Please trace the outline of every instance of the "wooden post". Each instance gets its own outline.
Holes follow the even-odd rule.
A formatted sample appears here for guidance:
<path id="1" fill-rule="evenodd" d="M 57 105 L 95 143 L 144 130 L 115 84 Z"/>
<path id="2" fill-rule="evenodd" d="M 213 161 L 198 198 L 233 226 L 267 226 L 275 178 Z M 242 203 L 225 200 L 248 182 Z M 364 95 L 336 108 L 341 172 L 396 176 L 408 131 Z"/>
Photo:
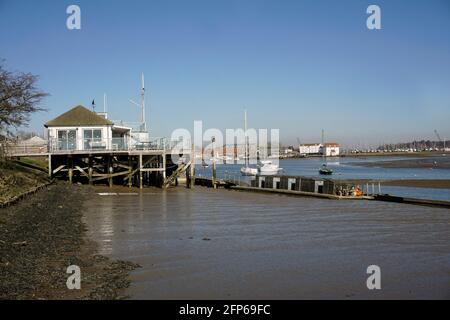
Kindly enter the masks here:
<path id="1" fill-rule="evenodd" d="M 163 156 L 163 170 L 164 168 L 163 173 L 163 181 L 165 181 L 166 177 L 166 154 L 164 151 Z"/>
<path id="2" fill-rule="evenodd" d="M 72 185 L 73 179 L 73 162 L 71 157 L 70 155 L 67 159 L 68 163 L 68 171 L 69 183 L 71 183 Z"/>
<path id="3" fill-rule="evenodd" d="M 93 184 L 92 177 L 93 175 L 92 160 L 91 156 L 89 156 L 88 165 L 88 171 L 89 185 L 92 185 Z"/>
<path id="4" fill-rule="evenodd" d="M 49 152 L 48 159 L 48 172 L 49 178 L 52 178 L 53 173 L 52 172 L 52 162 L 51 155 Z"/>
<path id="5" fill-rule="evenodd" d="M 190 188 L 193 189 L 194 189 L 195 185 L 195 147 L 194 143 L 192 143 L 191 150 L 191 164 L 189 169 L 190 171 Z"/>
<path id="6" fill-rule="evenodd" d="M 113 186 L 113 179 L 112 175 L 113 173 L 113 168 L 112 163 L 111 156 L 108 157 L 109 174 L 110 175 L 108 181 L 109 179 L 109 187 L 112 188 Z"/>
<path id="7" fill-rule="evenodd" d="M 131 157 L 131 155 L 128 155 L 128 162 L 130 169 L 129 169 L 130 171 L 130 175 L 133 170 L 132 162 Z M 130 189 L 132 186 L 132 177 L 130 176 L 128 180 L 128 185 Z"/>
<path id="8" fill-rule="evenodd" d="M 112 175 L 114 170 L 113 169 L 112 165 L 110 163 L 109 170 L 109 186 L 111 189 L 113 184 Z"/>
<path id="9" fill-rule="evenodd" d="M 142 156 L 142 152 L 139 156 L 139 181 L 140 189 L 143 189 L 143 184 L 142 167 L 142 163 L 143 161 Z"/>

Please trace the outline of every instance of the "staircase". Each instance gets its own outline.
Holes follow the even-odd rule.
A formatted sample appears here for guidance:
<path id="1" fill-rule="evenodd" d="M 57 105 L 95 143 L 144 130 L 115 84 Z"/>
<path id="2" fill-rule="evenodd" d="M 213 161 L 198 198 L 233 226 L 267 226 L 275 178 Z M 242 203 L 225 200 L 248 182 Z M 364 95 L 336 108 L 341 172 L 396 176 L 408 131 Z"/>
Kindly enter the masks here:
<path id="1" fill-rule="evenodd" d="M 172 183 L 173 184 L 180 175 L 181 174 L 191 165 L 191 161 L 187 162 L 187 163 L 179 165 L 179 167 L 168 177 L 167 177 L 163 183 L 162 187 L 165 188 L 169 187 Z"/>

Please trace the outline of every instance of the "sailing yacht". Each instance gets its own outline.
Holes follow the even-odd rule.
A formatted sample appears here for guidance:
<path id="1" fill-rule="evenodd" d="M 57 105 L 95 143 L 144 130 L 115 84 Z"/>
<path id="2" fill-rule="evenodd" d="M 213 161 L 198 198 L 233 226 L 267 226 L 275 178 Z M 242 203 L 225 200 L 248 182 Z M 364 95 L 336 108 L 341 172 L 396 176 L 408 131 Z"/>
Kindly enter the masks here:
<path id="1" fill-rule="evenodd" d="M 245 132 L 244 131 L 245 137 L 245 157 L 244 155 L 245 162 L 245 166 L 241 167 L 240 171 L 243 176 L 253 176 L 257 175 L 258 171 L 258 169 L 249 167 L 249 149 L 247 133 L 247 111 L 245 110 L 244 124 L 244 128 Z"/>
<path id="2" fill-rule="evenodd" d="M 330 168 L 328 168 L 326 160 L 326 156 L 325 154 L 326 150 L 324 142 L 324 131 L 322 128 L 322 158 L 324 162 L 319 170 L 319 174 L 324 175 L 331 175 L 333 174 L 333 170 Z"/>

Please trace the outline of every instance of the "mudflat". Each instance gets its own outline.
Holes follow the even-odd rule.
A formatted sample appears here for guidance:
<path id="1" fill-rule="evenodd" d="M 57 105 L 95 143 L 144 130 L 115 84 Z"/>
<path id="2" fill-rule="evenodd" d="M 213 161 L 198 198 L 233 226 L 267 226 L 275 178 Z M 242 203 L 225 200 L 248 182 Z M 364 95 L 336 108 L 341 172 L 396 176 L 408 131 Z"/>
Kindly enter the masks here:
<path id="1" fill-rule="evenodd" d="M 112 260 L 97 253 L 97 247 L 95 243 L 86 237 L 86 226 L 82 221 L 84 201 L 89 197 L 88 187 L 71 185 L 62 182 L 58 182 L 39 191 L 35 194 L 26 197 L 14 205 L 0 209 L 0 299 L 116 299 L 122 297 L 122 290 L 129 285 L 128 272 L 137 266 L 129 262 Z M 78 265 L 81 270 L 81 290 L 68 290 L 66 283 L 69 276 L 66 272 L 69 265 Z"/>
<path id="2" fill-rule="evenodd" d="M 384 161 L 362 162 L 356 162 L 352 164 L 354 165 L 370 167 L 395 168 L 414 168 L 437 169 L 450 169 L 450 156 L 439 156 L 423 158 L 415 159 L 389 160 Z"/>

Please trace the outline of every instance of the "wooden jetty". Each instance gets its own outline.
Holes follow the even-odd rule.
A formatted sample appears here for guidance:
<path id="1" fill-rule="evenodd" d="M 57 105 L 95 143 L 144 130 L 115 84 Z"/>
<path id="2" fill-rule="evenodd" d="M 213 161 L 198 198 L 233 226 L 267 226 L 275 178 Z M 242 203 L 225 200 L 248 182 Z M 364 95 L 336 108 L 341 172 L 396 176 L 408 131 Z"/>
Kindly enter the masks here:
<path id="1" fill-rule="evenodd" d="M 48 162 L 48 175 L 52 178 L 62 178 L 72 182 L 77 182 L 93 184 L 94 182 L 105 181 L 110 187 L 114 184 L 126 185 L 130 186 L 137 185 L 141 188 L 146 185 L 150 185 L 163 187 L 167 187 L 176 182 L 178 178 L 189 170 L 191 165 L 190 156 L 190 150 L 184 150 L 181 156 L 187 160 L 179 163 L 173 163 L 172 156 L 179 157 L 179 153 L 174 154 L 171 150 L 163 147 L 151 148 L 140 150 L 135 149 L 125 150 L 68 150 L 53 152 L 38 153 L 21 151 L 9 152 L 8 156 L 12 158 L 31 157 L 47 158 Z"/>

